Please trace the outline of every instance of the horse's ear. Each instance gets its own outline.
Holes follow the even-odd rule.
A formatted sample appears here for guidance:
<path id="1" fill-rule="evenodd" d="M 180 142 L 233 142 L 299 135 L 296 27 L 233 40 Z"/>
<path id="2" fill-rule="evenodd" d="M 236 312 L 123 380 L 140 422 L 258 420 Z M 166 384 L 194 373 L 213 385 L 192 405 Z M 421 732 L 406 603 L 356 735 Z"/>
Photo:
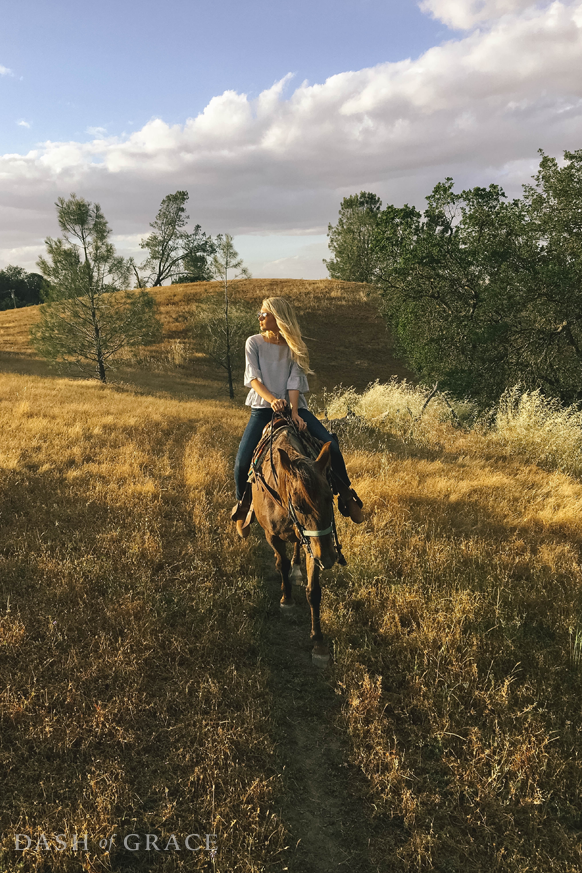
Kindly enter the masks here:
<path id="1" fill-rule="evenodd" d="M 287 453 L 284 449 L 278 448 L 278 451 L 282 467 L 287 472 L 291 472 L 292 464 L 290 459 Z"/>
<path id="2" fill-rule="evenodd" d="M 330 447 L 331 449 L 331 443 L 329 440 L 322 448 L 315 462 L 315 464 L 321 473 L 325 471 L 330 462 L 331 458 Z"/>

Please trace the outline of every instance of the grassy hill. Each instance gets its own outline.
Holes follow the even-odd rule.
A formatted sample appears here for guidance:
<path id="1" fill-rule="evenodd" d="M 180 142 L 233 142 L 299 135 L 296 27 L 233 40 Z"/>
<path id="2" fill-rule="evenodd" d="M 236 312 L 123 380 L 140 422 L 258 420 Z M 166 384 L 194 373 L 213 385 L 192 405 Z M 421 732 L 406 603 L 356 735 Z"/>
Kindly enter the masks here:
<path id="1" fill-rule="evenodd" d="M 405 366 L 394 355 L 392 342 L 384 321 L 379 314 L 374 292 L 366 285 L 328 280 L 250 280 L 233 283 L 231 290 L 232 298 L 247 300 L 258 308 L 266 296 L 286 296 L 295 303 L 310 350 L 315 376 L 310 378 L 310 387 L 315 392 L 341 384 L 362 388 L 376 379 L 387 381 L 393 376 L 403 378 L 412 376 Z M 164 344 L 147 350 L 145 356 L 151 367 L 159 371 L 162 364 L 167 369 L 177 362 L 185 364 L 184 349 L 188 342 L 187 320 L 189 312 L 199 299 L 222 292 L 220 282 L 208 282 L 162 287 L 152 291 L 158 306 L 158 313 L 164 326 Z M 38 319 L 38 307 L 0 312 L 0 361 L 4 368 L 39 373 L 47 372 L 43 365 L 36 357 L 29 344 L 29 327 Z M 194 349 L 188 349 L 191 364 L 188 368 L 193 377 L 212 382 L 216 378 L 221 379 Z"/>
<path id="2" fill-rule="evenodd" d="M 365 503 L 366 522 L 358 527 L 340 518 L 338 524 L 347 566 L 323 574 L 323 629 L 333 647 L 334 663 L 322 677 L 308 662 L 308 620 L 302 608 L 293 620 L 278 615 L 276 582 L 269 581 L 259 530 L 241 543 L 229 521 L 234 455 L 247 418 L 242 393 L 229 403 L 221 379 L 186 342 L 186 307 L 209 288 L 182 286 L 155 291 L 166 329 L 166 342 L 115 374 L 111 384 L 60 377 L 33 356 L 25 333 L 35 309 L 0 313 L 0 774 L 0 871 L 188 870 L 395 873 L 488 871 L 574 873 L 582 864 L 580 709 L 582 690 L 582 483 L 577 475 L 581 428 L 551 413 L 544 423 L 531 402 L 502 429 L 460 428 L 437 398 L 420 415 L 426 394 L 397 384 L 364 391 L 370 381 L 404 373 L 390 357 L 390 341 L 363 286 L 332 282 L 254 281 L 241 283 L 238 293 L 257 303 L 270 294 L 292 295 L 299 303 L 318 375 L 317 390 L 352 384 L 352 393 L 336 391 L 329 414 L 342 416 L 349 404 L 361 417 L 339 429 L 349 471 Z M 98 840 L 131 833 L 179 836 L 181 851 L 131 853 L 118 840 L 104 850 Z M 289 652 L 283 677 L 272 650 L 285 621 L 294 621 L 305 642 Z M 184 851 L 184 836 L 216 832 L 218 853 Z M 308 828 L 293 812 L 332 808 L 324 827 Z M 37 849 L 41 834 L 67 834 L 66 851 Z M 14 852 L 14 833 L 32 835 L 30 851 Z M 89 850 L 81 854 L 70 847 L 73 834 L 88 834 Z M 572 447 L 560 456 L 560 433 Z M 306 755 L 310 771 L 297 769 Z"/>

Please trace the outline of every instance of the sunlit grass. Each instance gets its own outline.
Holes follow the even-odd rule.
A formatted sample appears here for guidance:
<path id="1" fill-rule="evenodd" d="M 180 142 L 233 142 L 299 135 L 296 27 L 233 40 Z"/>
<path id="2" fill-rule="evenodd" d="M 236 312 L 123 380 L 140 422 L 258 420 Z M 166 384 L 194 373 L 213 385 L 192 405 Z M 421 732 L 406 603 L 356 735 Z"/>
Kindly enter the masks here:
<path id="1" fill-rule="evenodd" d="M 218 833 L 217 871 L 283 869 L 286 824 L 275 815 L 283 782 L 278 769 L 268 670 L 261 656 L 264 604 L 253 540 L 238 541 L 229 519 L 233 457 L 247 418 L 241 391 L 234 405 L 225 400 L 221 384 L 182 331 L 193 296 L 209 289 L 159 289 L 167 341 L 117 373 L 111 386 L 38 374 L 22 348 L 4 362 L 28 375 L 4 375 L 0 391 L 0 695 L 2 788 L 0 870 L 79 870 L 79 857 L 70 852 L 15 857 L 12 833 L 90 833 L 95 839 L 117 832 Z M 579 477 L 579 412 L 515 391 L 486 420 L 469 404 L 454 403 L 408 383 L 377 383 L 365 390 L 365 367 L 351 380 L 353 335 L 334 335 L 334 306 L 358 313 L 363 289 L 313 283 L 312 309 L 344 357 L 345 376 L 331 363 L 321 383 L 357 386 L 318 396 L 317 403 L 334 420 L 355 413 L 337 428 L 353 482 L 364 501 L 367 522 L 359 527 L 339 518 L 340 538 L 349 564 L 323 576 L 323 624 L 336 658 L 329 676 L 342 700 L 341 728 L 349 742 L 351 764 L 364 772 L 378 825 L 369 845 L 381 873 L 500 871 L 511 873 L 573 873 L 581 868 L 580 664 L 582 609 L 582 483 Z M 156 857 L 135 853 L 131 869 L 211 869 L 207 855 Z M 126 869 L 126 856 L 86 858 L 86 870 Z M 252 299 L 288 291 L 267 281 L 245 289 Z"/>
<path id="2" fill-rule="evenodd" d="M 339 432 L 349 450 L 349 472 L 365 503 L 369 520 L 360 528 L 342 521 L 340 535 L 349 566 L 329 576 L 324 598 L 324 622 L 335 648 L 335 680 L 344 697 L 343 722 L 351 740 L 352 760 L 365 772 L 383 832 L 375 847 L 380 870 L 409 871 L 576 871 L 581 862 L 580 815 L 579 707 L 582 690 L 578 632 L 582 611 L 582 483 L 573 475 L 546 471 L 531 461 L 549 462 L 495 427 L 471 431 L 447 421 L 446 409 L 430 404 L 412 428 L 401 428 L 398 402 L 407 402 L 417 419 L 426 392 L 375 386 L 368 395 L 350 397 L 351 409 L 366 419 L 366 425 L 348 421 Z M 547 428 L 549 407 L 541 421 Z"/>
<path id="3" fill-rule="evenodd" d="M 582 411 L 578 405 L 564 407 L 557 401 L 546 398 L 538 391 L 530 392 L 521 392 L 517 387 L 503 394 L 495 419 L 495 431 L 498 437 L 510 452 L 514 452 L 551 467 L 580 475 L 582 471 Z"/>
<path id="4" fill-rule="evenodd" d="M 219 853 L 214 869 L 255 871 L 280 848 L 284 829 L 269 809 L 276 786 L 267 678 L 258 656 L 255 624 L 263 598 L 248 547 L 235 540 L 228 521 L 233 457 L 245 412 L 208 401 L 182 401 L 80 381 L 4 376 L 0 392 L 0 471 L 0 635 L 2 795 L 0 869 L 79 870 L 79 853 L 14 854 L 14 834 L 90 833 L 92 846 L 86 869 L 110 869 L 109 860 L 95 847 L 98 840 L 116 833 L 217 833 Z M 208 869 L 208 852 L 163 858 L 141 853 L 131 869 Z"/>

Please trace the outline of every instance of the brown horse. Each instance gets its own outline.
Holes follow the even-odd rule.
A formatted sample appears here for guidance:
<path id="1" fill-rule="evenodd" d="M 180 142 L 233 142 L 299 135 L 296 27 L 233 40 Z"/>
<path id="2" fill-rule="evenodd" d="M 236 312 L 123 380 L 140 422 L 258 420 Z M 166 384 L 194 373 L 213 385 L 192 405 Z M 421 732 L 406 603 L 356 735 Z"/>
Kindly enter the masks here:
<path id="1" fill-rule="evenodd" d="M 293 607 L 291 580 L 301 580 L 300 555 L 302 544 L 306 555 L 307 581 L 306 596 L 311 610 L 313 653 L 313 661 L 321 665 L 328 662 L 329 652 L 323 640 L 320 623 L 321 588 L 319 582 L 320 569 L 330 569 L 339 558 L 333 511 L 333 495 L 327 476 L 330 459 L 330 442 L 324 444 L 315 461 L 306 456 L 300 439 L 292 426 L 274 430 L 272 441 L 256 474 L 252 489 L 252 506 L 256 518 L 264 530 L 267 540 L 275 552 L 276 565 L 281 577 L 281 608 Z M 292 564 L 286 553 L 286 542 L 294 544 Z"/>

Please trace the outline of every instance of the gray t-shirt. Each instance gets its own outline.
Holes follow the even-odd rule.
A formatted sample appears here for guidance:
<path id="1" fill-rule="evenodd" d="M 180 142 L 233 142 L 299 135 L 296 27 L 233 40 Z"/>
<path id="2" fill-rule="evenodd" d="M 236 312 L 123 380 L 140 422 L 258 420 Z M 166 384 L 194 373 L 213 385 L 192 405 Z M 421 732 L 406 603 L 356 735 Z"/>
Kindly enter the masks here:
<path id="1" fill-rule="evenodd" d="M 289 401 L 289 390 L 309 391 L 309 386 L 305 373 L 293 359 L 289 347 L 285 344 L 280 345 L 266 342 L 261 334 L 251 336 L 247 339 L 245 349 L 246 363 L 244 381 L 245 387 L 251 388 L 246 399 L 246 405 L 254 407 L 270 408 L 270 404 L 259 395 L 251 386 L 251 380 L 257 379 L 266 386 L 271 393 L 277 398 Z M 304 396 L 300 392 L 298 408 L 308 408 Z"/>

